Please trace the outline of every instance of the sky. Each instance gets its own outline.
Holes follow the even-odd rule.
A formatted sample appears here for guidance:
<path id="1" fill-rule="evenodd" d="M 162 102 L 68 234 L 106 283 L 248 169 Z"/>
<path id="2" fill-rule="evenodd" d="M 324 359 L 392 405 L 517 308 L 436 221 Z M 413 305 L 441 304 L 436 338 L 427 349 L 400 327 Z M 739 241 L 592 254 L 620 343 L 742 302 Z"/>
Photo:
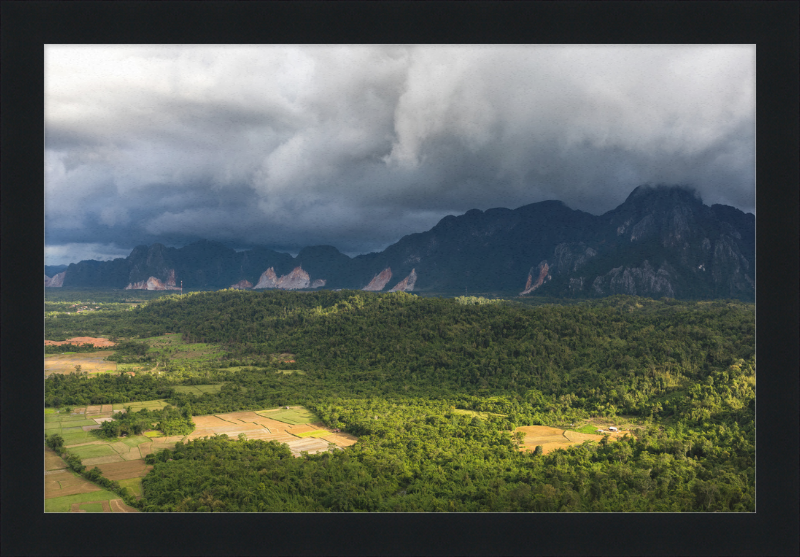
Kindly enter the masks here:
<path id="1" fill-rule="evenodd" d="M 45 54 L 45 260 L 48 265 L 126 257 L 136 245 L 158 242 L 177 248 L 200 239 L 216 240 L 239 250 L 259 245 L 294 254 L 308 245 L 332 245 L 349 255 L 379 251 L 408 234 L 428 230 L 446 215 L 460 215 L 470 209 L 513 208 L 554 198 L 573 208 L 599 215 L 621 204 L 635 187 L 644 184 L 676 184 L 694 187 L 707 205 L 721 202 L 755 214 L 755 45 L 355 45 L 46 45 Z"/>

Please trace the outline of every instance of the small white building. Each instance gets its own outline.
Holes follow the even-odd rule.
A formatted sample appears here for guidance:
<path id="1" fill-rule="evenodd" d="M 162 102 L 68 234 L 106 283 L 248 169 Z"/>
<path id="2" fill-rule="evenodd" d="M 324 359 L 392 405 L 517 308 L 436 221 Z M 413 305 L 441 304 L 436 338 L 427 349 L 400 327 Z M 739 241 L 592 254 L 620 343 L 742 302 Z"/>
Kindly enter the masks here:
<path id="1" fill-rule="evenodd" d="M 618 431 L 618 428 L 611 426 L 607 429 L 609 429 L 609 431 L 616 432 Z"/>

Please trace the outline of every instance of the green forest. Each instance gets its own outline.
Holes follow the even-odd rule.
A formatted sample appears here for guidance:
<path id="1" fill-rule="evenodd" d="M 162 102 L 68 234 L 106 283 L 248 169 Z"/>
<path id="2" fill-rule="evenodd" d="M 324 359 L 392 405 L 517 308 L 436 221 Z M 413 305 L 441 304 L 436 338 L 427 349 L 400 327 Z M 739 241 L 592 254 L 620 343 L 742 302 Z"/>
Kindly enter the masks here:
<path id="1" fill-rule="evenodd" d="M 727 300 L 695 302 L 620 296 L 579 302 L 530 304 L 476 297 L 421 297 L 406 293 L 226 291 L 165 295 L 140 304 L 78 314 L 51 312 L 45 316 L 47 339 L 62 340 L 77 336 L 101 336 L 120 342 L 114 359 L 154 370 L 131 375 L 74 373 L 45 379 L 45 405 L 52 407 L 164 399 L 172 406 L 161 415 L 122 414 L 103 428 L 109 436 L 160 423 L 181 432 L 192 429 L 191 416 L 300 404 L 315 413 L 324 424 L 359 437 L 353 447 L 294 458 L 286 447 L 275 442 L 219 437 L 191 441 L 148 457 L 156 467 L 143 479 L 144 497 L 135 504 L 146 511 L 755 511 L 755 321 L 753 304 Z M 617 442 L 588 442 L 547 454 L 522 451 L 512 429 L 528 425 L 570 426 L 598 416 L 637 424 L 629 436 Z M 158 345 L 146 340 L 178 332 L 182 342 L 216 349 L 214 358 L 177 357 L 176 345 Z M 175 390 L 175 386 L 221 384 L 219 391 L 197 395 Z M 481 417 L 456 413 L 456 409 L 485 412 Z"/>

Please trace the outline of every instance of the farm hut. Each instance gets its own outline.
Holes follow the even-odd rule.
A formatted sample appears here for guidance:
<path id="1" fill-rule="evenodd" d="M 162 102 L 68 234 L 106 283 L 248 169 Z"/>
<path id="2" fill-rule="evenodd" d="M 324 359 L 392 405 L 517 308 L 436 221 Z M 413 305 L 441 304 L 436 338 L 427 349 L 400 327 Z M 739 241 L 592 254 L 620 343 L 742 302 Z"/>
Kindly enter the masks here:
<path id="1" fill-rule="evenodd" d="M 598 429 L 597 428 L 596 433 L 600 434 L 604 433 L 604 430 L 600 429 Z"/>
<path id="2" fill-rule="evenodd" d="M 617 432 L 618 430 L 618 428 L 612 426 L 608 428 L 610 430 L 608 431 Z"/>

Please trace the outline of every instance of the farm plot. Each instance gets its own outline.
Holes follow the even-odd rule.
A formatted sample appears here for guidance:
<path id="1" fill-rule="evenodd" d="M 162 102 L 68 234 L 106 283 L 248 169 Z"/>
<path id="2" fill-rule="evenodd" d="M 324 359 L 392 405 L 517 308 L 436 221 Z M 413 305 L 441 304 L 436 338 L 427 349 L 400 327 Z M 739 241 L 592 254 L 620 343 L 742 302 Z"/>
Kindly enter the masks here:
<path id="1" fill-rule="evenodd" d="M 98 468 L 103 474 L 107 478 L 111 480 L 125 480 L 135 478 L 139 478 L 145 476 L 154 466 L 148 465 L 141 459 L 137 460 L 100 464 L 88 468 Z"/>
<path id="2" fill-rule="evenodd" d="M 577 443 L 571 442 L 568 438 L 564 436 L 564 430 L 546 426 L 523 426 L 518 428 L 514 431 L 520 431 L 525 433 L 522 450 L 533 451 L 536 446 L 541 446 L 544 454 L 551 452 L 558 449 L 565 448 Z"/>
<path id="3" fill-rule="evenodd" d="M 313 413 L 302 407 L 291 407 L 287 409 L 279 409 L 256 412 L 265 417 L 292 425 L 306 424 L 317 420 L 317 418 Z"/>
<path id="4" fill-rule="evenodd" d="M 50 499 L 79 494 L 101 491 L 101 488 L 79 476 L 70 470 L 64 469 L 45 475 L 45 499 Z"/>
<path id="5" fill-rule="evenodd" d="M 328 441 L 343 447 L 356 443 L 357 438 L 346 434 L 335 433 L 327 429 L 320 423 L 309 423 L 319 419 L 303 407 L 294 407 L 289 409 L 276 409 L 260 411 L 245 411 L 207 416 L 196 416 L 192 418 L 198 428 L 183 440 L 186 441 L 223 434 L 234 439 L 243 434 L 250 440 L 276 441 L 292 445 L 301 442 L 294 454 L 299 455 L 301 451 L 317 452 L 328 449 Z M 141 444 L 143 456 L 145 450 Z"/>
<path id="6" fill-rule="evenodd" d="M 45 503 L 45 512 L 71 512 L 71 508 L 74 503 L 82 504 L 83 503 L 95 503 L 103 500 L 107 501 L 120 498 L 115 493 L 97 488 L 97 490 L 83 493 L 79 493 L 72 495 L 59 496 L 51 498 L 46 498 Z"/>
<path id="7" fill-rule="evenodd" d="M 66 462 L 57 454 L 51 449 L 45 448 L 44 458 L 45 464 L 45 471 L 58 470 L 67 468 Z"/>
<path id="8" fill-rule="evenodd" d="M 331 433 L 323 437 L 324 440 L 329 441 L 333 443 L 342 448 L 350 446 L 355 444 L 358 439 L 354 436 L 350 434 L 344 433 Z"/>
<path id="9" fill-rule="evenodd" d="M 522 451 L 533 451 L 536 446 L 541 446 L 544 454 L 567 447 L 580 444 L 586 441 L 594 441 L 599 442 L 603 437 L 603 435 L 583 433 L 574 431 L 560 429 L 547 426 L 523 426 L 518 428 L 514 431 L 521 431 L 525 433 L 523 444 Z M 610 436 L 610 440 L 617 440 L 629 432 L 617 432 Z"/>
<path id="10" fill-rule="evenodd" d="M 112 406 L 114 412 L 125 410 L 125 408 L 130 407 L 132 411 L 137 411 L 141 409 L 155 410 L 159 410 L 169 405 L 162 398 L 157 400 L 122 403 L 114 403 Z"/>
<path id="11" fill-rule="evenodd" d="M 114 353 L 111 351 L 99 351 L 92 353 L 61 354 L 45 355 L 45 376 L 56 374 L 68 374 L 76 371 L 75 366 L 80 366 L 81 372 L 95 373 L 114 372 L 118 370 L 115 362 L 107 361 L 103 359 Z"/>
<path id="12" fill-rule="evenodd" d="M 308 438 L 304 439 L 298 439 L 290 441 L 286 443 L 295 457 L 300 456 L 301 452 L 307 452 L 310 454 L 326 451 L 329 449 L 329 441 L 323 439 L 313 438 Z"/>
<path id="13" fill-rule="evenodd" d="M 96 347 L 111 347 L 115 346 L 115 343 L 105 338 L 93 337 L 73 337 L 73 338 L 63 341 L 44 340 L 44 345 L 57 345 L 72 344 L 77 345 L 88 344 L 92 344 Z"/>
<path id="14" fill-rule="evenodd" d="M 93 444 L 87 445 L 77 446 L 69 449 L 70 454 L 74 454 L 82 459 L 89 459 L 99 457 L 111 456 L 117 454 L 112 447 L 106 444 Z"/>

